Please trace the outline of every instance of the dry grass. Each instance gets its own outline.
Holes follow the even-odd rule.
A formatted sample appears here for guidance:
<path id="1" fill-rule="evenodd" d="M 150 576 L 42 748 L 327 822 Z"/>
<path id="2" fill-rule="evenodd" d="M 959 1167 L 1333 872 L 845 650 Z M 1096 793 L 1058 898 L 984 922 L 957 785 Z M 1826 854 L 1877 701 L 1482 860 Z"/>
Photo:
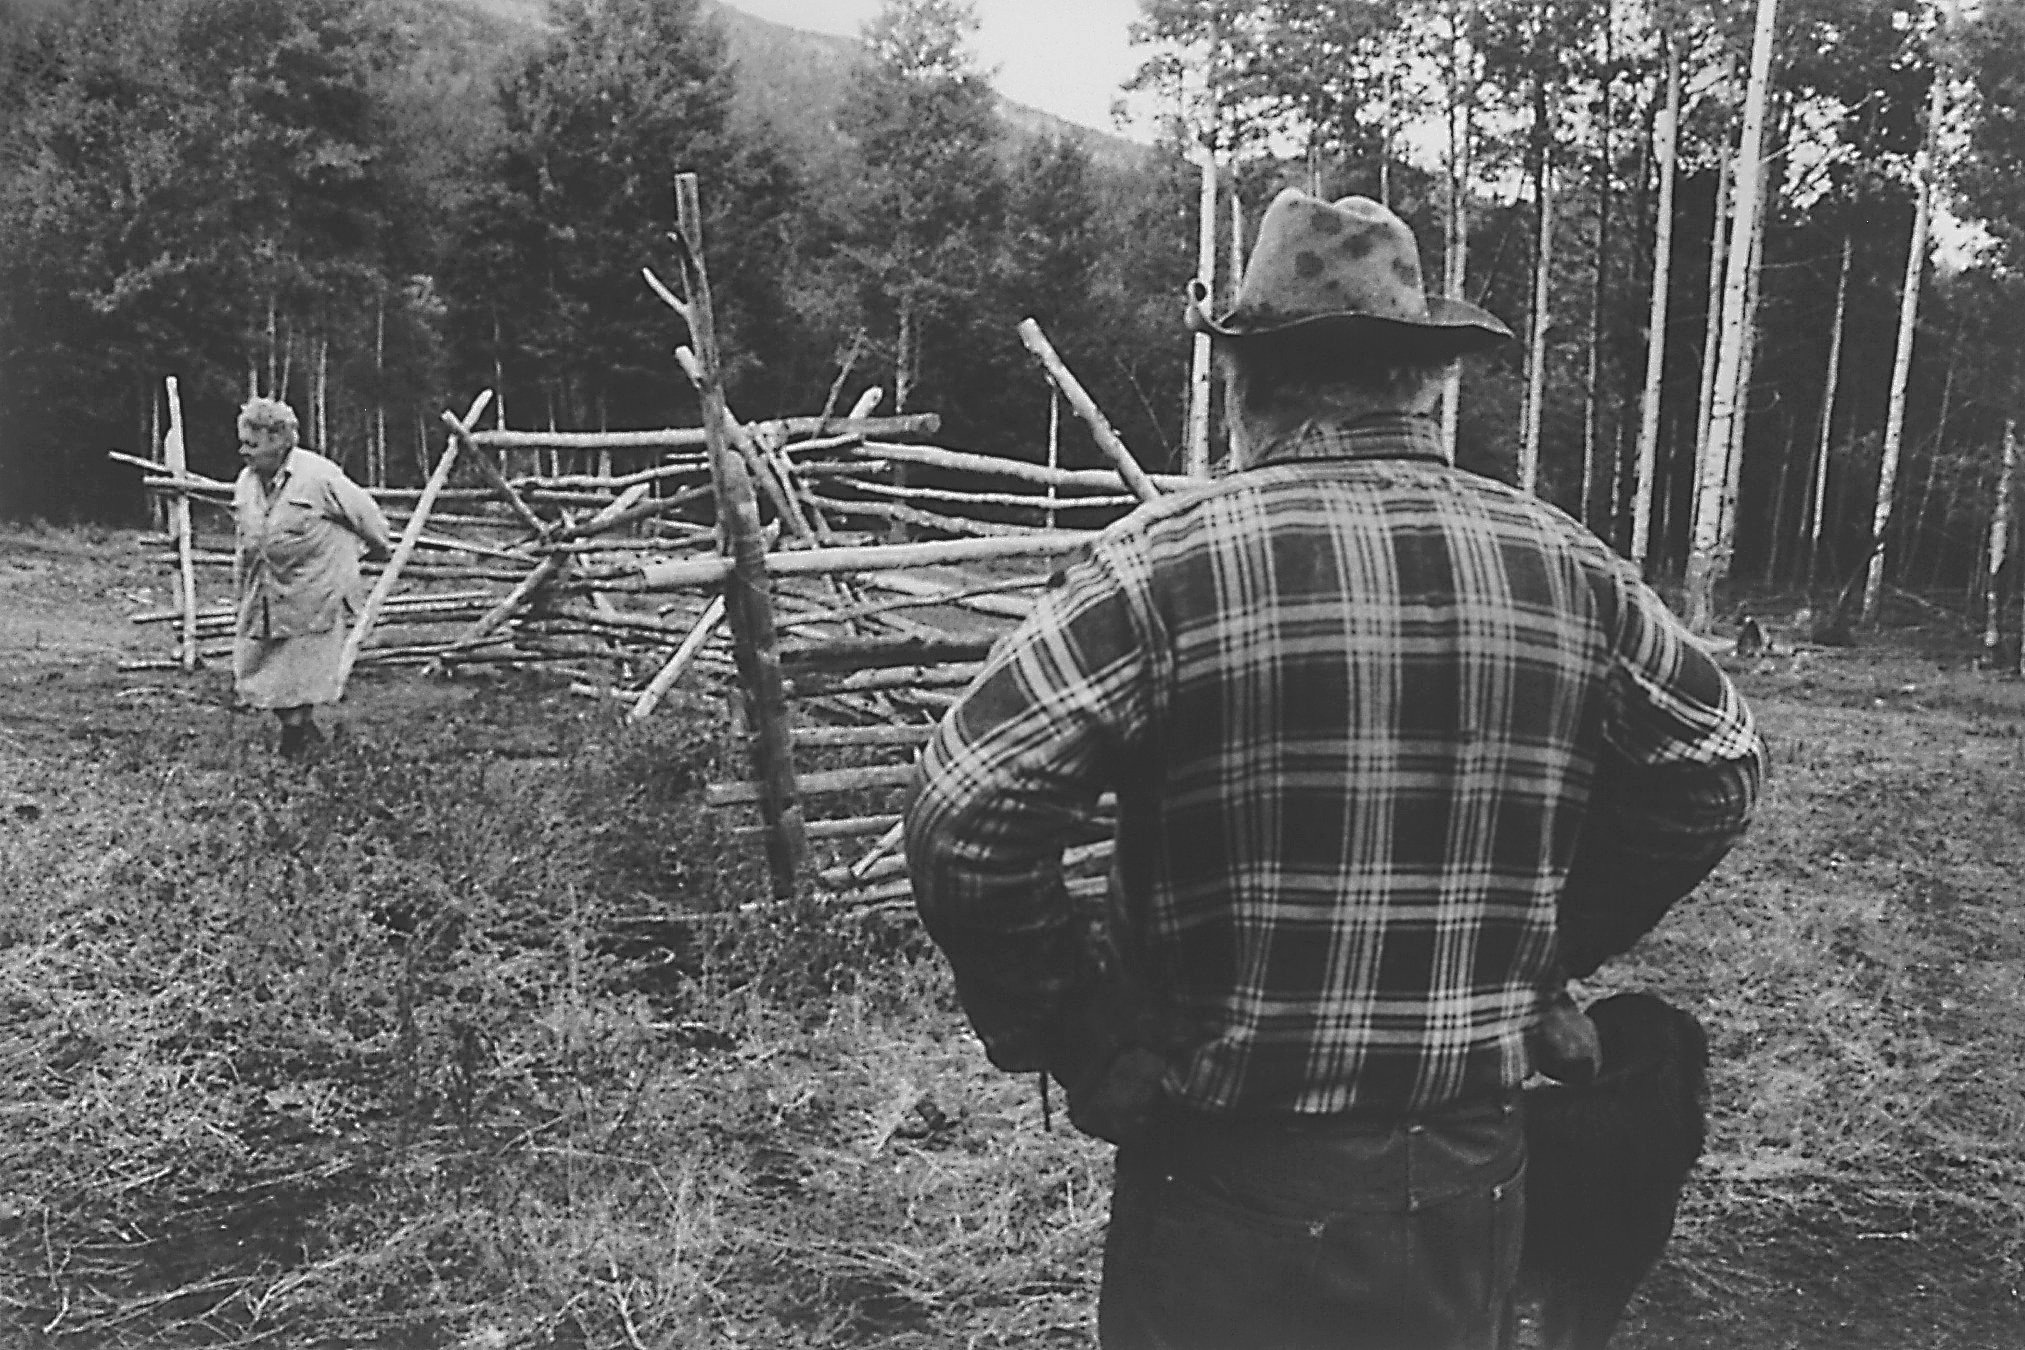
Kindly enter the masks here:
<path id="1" fill-rule="evenodd" d="M 760 890 L 757 860 L 699 805 L 700 783 L 723 772 L 714 713 L 696 704 L 629 732 L 610 711 L 514 681 L 447 687 L 376 678 L 359 689 L 350 738 L 307 774 L 274 763 L 263 727 L 221 708 L 217 675 L 139 685 L 93 662 L 25 660 L 0 679 L 0 804 L 27 803 L 0 831 L 0 1344 L 15 1346 L 1013 1346 L 1090 1344 L 1109 1150 L 1041 1121 L 1033 1083 L 993 1074 L 960 1024 L 941 968 L 903 917 L 724 916 Z M 1696 1008 L 1716 1053 L 1712 1139 L 1671 1254 L 1622 1345 L 2007 1347 L 2025 1342 L 2016 1290 L 2025 1271 L 2025 1174 L 2015 1150 L 2025 1108 L 2025 924 L 2009 911 L 2020 859 L 2025 688 L 1916 654 L 1862 652 L 1766 662 L 1745 673 L 1779 766 L 1759 829 L 1713 884 L 1595 989 L 1652 986 Z"/>

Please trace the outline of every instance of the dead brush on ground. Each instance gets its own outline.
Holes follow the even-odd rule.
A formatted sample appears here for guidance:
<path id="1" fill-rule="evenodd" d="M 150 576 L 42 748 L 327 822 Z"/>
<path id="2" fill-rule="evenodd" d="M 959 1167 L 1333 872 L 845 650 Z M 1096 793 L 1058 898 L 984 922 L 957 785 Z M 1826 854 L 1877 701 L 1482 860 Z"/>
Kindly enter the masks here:
<path id="1" fill-rule="evenodd" d="M 1676 988 L 1687 994 L 1711 1032 L 1710 1145 L 1686 1194 L 1668 1265 L 1674 1293 L 1713 1308 L 1742 1309 L 1776 1301 L 1793 1282 L 1838 1265 L 1906 1291 L 1975 1286 L 1967 1302 L 1998 1303 L 2025 1275 L 2024 1173 L 2011 1142 L 2025 1114 L 2025 1086 L 2014 1068 L 2022 1029 L 1968 1020 L 1962 977 L 1982 960 L 2012 971 L 2022 956 L 2015 935 L 1993 950 L 2025 850 L 2015 785 L 2025 765 L 2018 738 L 2025 688 L 1965 670 L 1887 656 L 1855 663 L 1808 665 L 1800 675 L 1776 666 L 1749 690 L 1773 742 L 1774 779 L 1750 841 L 1610 980 L 1614 986 Z M 1784 1270 L 1765 1258 L 1768 1246 L 1807 1233 L 1821 1255 Z"/>
<path id="2" fill-rule="evenodd" d="M 395 680 L 363 685 L 348 742 L 305 774 L 275 765 L 262 728 L 204 698 L 124 698 L 131 676 L 89 685 L 67 664 L 61 683 L 30 673 L 1 684 L 5 788 L 36 804 L 0 829 L 0 1343 L 30 1347 L 222 1346 L 1009 1346 L 1089 1344 L 1110 1150 L 1041 1120 L 1032 1082 L 996 1075 L 961 1025 L 942 968 L 905 914 L 845 917 L 815 907 L 735 913 L 766 889 L 757 852 L 699 804 L 701 783 L 728 777 L 717 706 L 703 702 L 635 728 L 535 681 L 461 684 L 426 696 Z M 1586 995 L 1648 987 L 1697 1012 L 1712 1037 L 1710 1151 L 1689 1182 L 1675 1239 L 1615 1342 L 1623 1349 L 2025 1345 L 2012 1294 L 2025 1278 L 2025 1174 L 2014 1145 L 2025 1118 L 2025 954 L 2011 899 L 2025 841 L 2025 688 L 1912 659 L 1861 654 L 1772 659 L 1743 674 L 1775 751 L 1772 786 L 1756 831 L 1710 885 Z"/>
<path id="3" fill-rule="evenodd" d="M 683 1344 L 750 1326 L 814 1345 L 959 1322 L 985 1343 L 1030 1343 L 1052 1325 L 1081 1332 L 1105 1186 L 1099 1151 L 1069 1133 L 1041 1134 L 1029 1087 L 999 1079 L 956 1031 L 946 988 L 911 924 L 813 912 L 737 913 L 763 886 L 756 859 L 696 797 L 720 768 L 713 719 L 671 717 L 642 737 L 510 685 L 397 736 L 363 725 L 306 773 L 279 764 L 244 720 L 205 740 L 151 714 L 133 715 L 80 762 L 31 764 L 16 777 L 41 811 L 0 831 L 0 1004 L 11 1031 L 0 1054 L 8 1126 L 0 1141 L 0 1341 L 54 1345 L 350 1345 Z"/>
<path id="4" fill-rule="evenodd" d="M 450 1328 L 460 1301 L 482 1309 L 517 1259 L 499 1221 L 463 1222 L 472 1206 L 525 1192 L 546 1198 L 550 1153 L 616 1147 L 630 1105 L 661 1066 L 663 1013 L 596 952 L 609 900 L 588 885 L 610 869 L 590 852 L 585 797 L 622 815 L 628 795 L 609 791 L 620 767 L 574 747 L 575 770 L 533 780 L 495 758 L 396 753 L 354 739 L 305 776 L 276 765 L 254 744 L 229 747 L 214 760 L 123 772 L 118 761 L 42 785 L 43 822 L 0 835 L 0 886 L 8 895 L 0 985 L 10 1027 L 5 1064 L 10 1124 L 0 1144 L 4 1294 L 16 1322 L 53 1341 L 163 1343 L 164 1337 L 371 1340 L 393 1323 Z M 687 838 L 632 822 L 695 860 L 721 853 L 699 819 Z"/>

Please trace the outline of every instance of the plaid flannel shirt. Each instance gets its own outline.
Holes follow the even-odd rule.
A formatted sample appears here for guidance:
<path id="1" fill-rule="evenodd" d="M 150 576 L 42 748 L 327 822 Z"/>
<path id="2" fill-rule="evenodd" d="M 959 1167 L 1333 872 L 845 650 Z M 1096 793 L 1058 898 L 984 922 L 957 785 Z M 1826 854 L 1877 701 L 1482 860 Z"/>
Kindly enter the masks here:
<path id="1" fill-rule="evenodd" d="M 1591 783 L 1607 781 L 1592 829 L 1620 811 L 1650 838 L 1720 851 L 1744 829 L 1764 770 L 1764 748 L 1738 692 L 1626 563 L 1563 513 L 1521 492 L 1445 464 L 1424 420 L 1388 417 L 1344 427 L 1311 424 L 1255 468 L 1146 506 L 1100 535 L 996 653 L 924 751 L 908 808 L 907 851 L 919 910 L 954 969 L 964 1006 L 995 1064 L 1015 1072 L 1045 1067 L 1049 1020 L 1076 968 L 1083 927 L 1061 877 L 1061 849 L 1107 787 L 1120 801 L 1110 907 L 1129 949 L 1184 1028 L 1166 1087 L 1182 1104 L 1208 1112 L 1406 1115 L 1495 1096 L 1524 1080 L 1524 1033 L 1557 973 L 1556 900 L 1592 811 Z"/>

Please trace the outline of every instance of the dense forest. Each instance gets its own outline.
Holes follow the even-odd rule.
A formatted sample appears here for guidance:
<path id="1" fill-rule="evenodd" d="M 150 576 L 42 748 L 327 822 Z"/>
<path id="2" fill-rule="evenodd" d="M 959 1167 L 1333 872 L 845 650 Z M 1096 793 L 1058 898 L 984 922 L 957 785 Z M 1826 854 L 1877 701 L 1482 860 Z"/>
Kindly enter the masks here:
<path id="1" fill-rule="evenodd" d="M 1141 0 L 1139 75 L 1128 92 L 1146 147 L 1005 106 L 969 44 L 976 22 L 965 0 L 890 0 L 856 43 L 792 33 L 699 0 L 494 0 L 0 0 L 0 508 L 13 515 L 131 517 L 139 494 L 102 456 L 160 436 L 162 376 L 177 374 L 191 408 L 195 468 L 230 470 L 230 409 L 252 389 L 290 397 L 315 443 L 363 477 L 415 480 L 437 412 L 489 387 L 510 426 L 660 426 L 696 416 L 669 351 L 682 337 L 640 280 L 641 266 L 667 268 L 672 172 L 700 173 L 733 408 L 746 418 L 807 412 L 879 384 L 891 409 L 939 411 L 949 444 L 1038 458 L 1049 439 L 1049 389 L 1013 329 L 1036 316 L 1144 462 L 1181 465 L 1192 349 L 1179 323 L 1183 286 L 1209 255 L 1225 289 L 1242 230 L 1281 186 L 1383 197 L 1417 228 L 1430 283 L 1486 303 L 1527 340 L 1466 372 L 1445 418 L 1460 461 L 1531 486 L 1661 573 L 1839 586 L 1868 565 L 1902 588 L 1984 594 L 1991 516 L 2012 491 L 2005 436 L 2021 404 L 2025 314 L 2025 0 Z M 1216 234 L 1199 231 L 1205 161 L 1214 168 Z"/>

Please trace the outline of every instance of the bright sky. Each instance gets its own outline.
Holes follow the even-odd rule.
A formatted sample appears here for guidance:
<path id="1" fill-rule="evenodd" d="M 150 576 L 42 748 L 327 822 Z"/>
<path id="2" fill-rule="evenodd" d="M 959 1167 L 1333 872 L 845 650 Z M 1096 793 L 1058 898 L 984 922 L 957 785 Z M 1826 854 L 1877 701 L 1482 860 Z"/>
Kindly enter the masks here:
<path id="1" fill-rule="evenodd" d="M 995 70 L 995 87 L 1006 97 L 1082 124 L 1111 131 L 1110 105 L 1141 59 L 1128 44 L 1127 25 L 1139 15 L 1138 0 L 975 0 L 981 26 L 972 43 L 984 67 Z M 879 9 L 879 0 L 727 0 L 733 7 L 760 18 L 807 30 L 854 37 Z"/>

